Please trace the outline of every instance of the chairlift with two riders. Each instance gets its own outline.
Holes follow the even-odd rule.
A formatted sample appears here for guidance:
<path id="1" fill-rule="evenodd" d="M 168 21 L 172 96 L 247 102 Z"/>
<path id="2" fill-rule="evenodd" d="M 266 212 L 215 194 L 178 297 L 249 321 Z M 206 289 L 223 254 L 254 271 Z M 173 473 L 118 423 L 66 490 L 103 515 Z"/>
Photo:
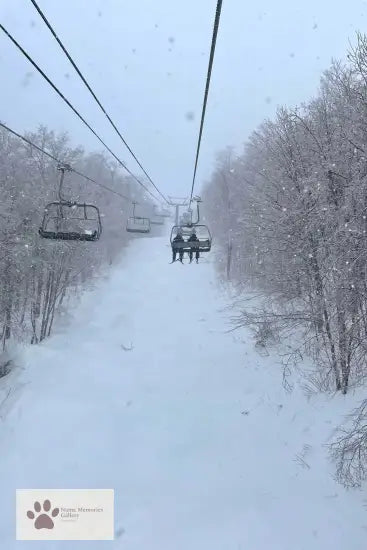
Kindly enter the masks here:
<path id="1" fill-rule="evenodd" d="M 182 221 L 180 225 L 173 225 L 171 232 L 170 241 L 173 252 L 177 251 L 177 252 L 181 251 L 181 253 L 194 251 L 203 252 L 209 252 L 211 249 L 212 241 L 212 237 L 208 226 L 199 223 L 200 217 L 199 203 L 201 200 L 198 196 L 193 199 L 197 204 L 197 218 L 195 222 L 192 221 L 192 209 L 187 212 L 190 216 L 190 221 Z M 185 240 L 181 241 L 176 241 L 175 238 L 178 235 L 190 237 L 194 232 L 198 240 L 192 241 Z"/>

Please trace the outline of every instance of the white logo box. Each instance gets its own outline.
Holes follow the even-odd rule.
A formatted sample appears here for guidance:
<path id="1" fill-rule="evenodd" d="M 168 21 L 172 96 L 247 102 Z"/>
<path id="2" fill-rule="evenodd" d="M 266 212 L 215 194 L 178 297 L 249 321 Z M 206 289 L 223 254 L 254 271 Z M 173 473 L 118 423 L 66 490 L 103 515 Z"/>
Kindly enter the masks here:
<path id="1" fill-rule="evenodd" d="M 47 489 L 18 489 L 16 493 L 16 540 L 114 540 L 114 489 L 69 489 L 65 490 Z"/>

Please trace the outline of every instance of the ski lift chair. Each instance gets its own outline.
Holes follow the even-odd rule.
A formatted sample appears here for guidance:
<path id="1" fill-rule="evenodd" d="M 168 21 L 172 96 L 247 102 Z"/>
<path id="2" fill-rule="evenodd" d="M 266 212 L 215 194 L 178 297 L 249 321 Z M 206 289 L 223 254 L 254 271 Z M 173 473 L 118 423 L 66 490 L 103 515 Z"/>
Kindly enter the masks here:
<path id="1" fill-rule="evenodd" d="M 157 215 L 155 215 L 150 221 L 151 224 L 154 225 L 164 225 L 164 218 Z"/>
<path id="2" fill-rule="evenodd" d="M 132 216 L 128 218 L 126 228 L 126 232 L 137 233 L 149 233 L 151 229 L 151 222 L 149 218 L 138 216 L 135 215 L 135 207 L 137 203 L 133 202 L 133 212 Z"/>
<path id="3" fill-rule="evenodd" d="M 185 252 L 189 252 L 192 250 L 197 250 L 200 252 L 209 252 L 211 249 L 212 241 L 212 237 L 209 228 L 205 225 L 180 226 L 174 226 L 172 227 L 170 239 L 171 246 L 173 250 L 177 251 L 182 250 Z M 180 242 L 174 241 L 174 237 L 180 232 L 183 237 L 192 235 L 194 229 L 196 234 L 199 241 L 188 242 L 186 239 L 184 242 Z"/>
<path id="4" fill-rule="evenodd" d="M 59 165 L 58 169 L 61 173 L 59 184 L 58 201 L 53 201 L 46 205 L 43 218 L 42 223 L 39 229 L 39 235 L 43 238 L 55 240 L 72 241 L 95 241 L 100 238 L 102 231 L 101 219 L 99 210 L 96 205 L 91 204 L 74 202 L 66 199 L 62 196 L 62 188 L 64 180 L 65 171 L 72 171 L 69 165 Z"/>
<path id="5" fill-rule="evenodd" d="M 132 217 L 128 218 L 127 222 L 126 229 L 127 232 L 138 233 L 149 233 L 151 229 L 150 226 L 150 221 L 148 218 L 138 217 L 134 216 L 136 217 Z"/>
<path id="6" fill-rule="evenodd" d="M 160 216 L 164 218 L 170 218 L 172 214 L 171 213 L 168 209 L 162 209 L 159 213 Z"/>
<path id="7" fill-rule="evenodd" d="M 99 239 L 102 232 L 102 228 L 99 210 L 95 205 L 83 203 L 59 202 L 54 201 L 46 205 L 41 227 L 39 229 L 39 233 L 42 238 L 57 240 L 72 241 L 95 241 Z"/>
<path id="8" fill-rule="evenodd" d="M 158 209 L 156 205 L 155 204 L 153 208 L 154 212 L 154 213 L 150 220 L 151 224 L 154 225 L 164 225 L 165 221 L 164 217 Z"/>

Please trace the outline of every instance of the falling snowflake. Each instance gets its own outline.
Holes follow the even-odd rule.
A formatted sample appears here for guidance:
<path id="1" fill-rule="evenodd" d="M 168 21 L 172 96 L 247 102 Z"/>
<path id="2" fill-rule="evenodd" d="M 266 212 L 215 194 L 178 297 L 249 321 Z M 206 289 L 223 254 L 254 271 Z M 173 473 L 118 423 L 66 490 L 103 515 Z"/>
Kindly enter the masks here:
<path id="1" fill-rule="evenodd" d="M 31 72 L 27 72 L 24 77 L 22 81 L 22 86 L 26 87 L 27 86 L 29 85 L 33 76 L 33 73 Z"/>
<path id="2" fill-rule="evenodd" d="M 192 111 L 188 111 L 185 116 L 187 120 L 191 121 L 194 120 L 195 116 L 194 112 Z"/>

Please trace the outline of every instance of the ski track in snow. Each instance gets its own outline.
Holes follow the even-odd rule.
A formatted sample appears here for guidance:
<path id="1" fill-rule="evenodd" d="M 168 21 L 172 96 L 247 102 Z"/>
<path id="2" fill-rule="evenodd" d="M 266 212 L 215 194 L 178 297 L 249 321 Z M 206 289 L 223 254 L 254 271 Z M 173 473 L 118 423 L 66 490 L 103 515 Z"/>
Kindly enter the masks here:
<path id="1" fill-rule="evenodd" d="M 170 252 L 163 238 L 135 240 L 119 263 L 93 292 L 86 292 L 69 325 L 40 345 L 24 349 L 21 374 L 0 380 L 0 397 L 6 396 L 5 387 L 17 379 L 16 398 L 7 400 L 0 410 L 0 479 L 1 483 L 0 550 L 18 549 L 15 539 L 15 488 L 113 488 L 115 492 L 115 520 L 116 538 L 114 542 L 21 542 L 23 548 L 71 549 L 75 548 L 144 550 L 364 550 L 367 524 L 362 492 L 347 492 L 334 482 L 324 446 L 338 422 L 353 406 L 352 399 L 317 397 L 308 402 L 299 390 L 287 395 L 282 388 L 282 373 L 276 356 L 259 357 L 249 333 L 243 344 L 226 331 L 228 321 L 222 309 L 226 302 L 216 286 L 214 271 L 210 263 L 168 265 Z"/>

